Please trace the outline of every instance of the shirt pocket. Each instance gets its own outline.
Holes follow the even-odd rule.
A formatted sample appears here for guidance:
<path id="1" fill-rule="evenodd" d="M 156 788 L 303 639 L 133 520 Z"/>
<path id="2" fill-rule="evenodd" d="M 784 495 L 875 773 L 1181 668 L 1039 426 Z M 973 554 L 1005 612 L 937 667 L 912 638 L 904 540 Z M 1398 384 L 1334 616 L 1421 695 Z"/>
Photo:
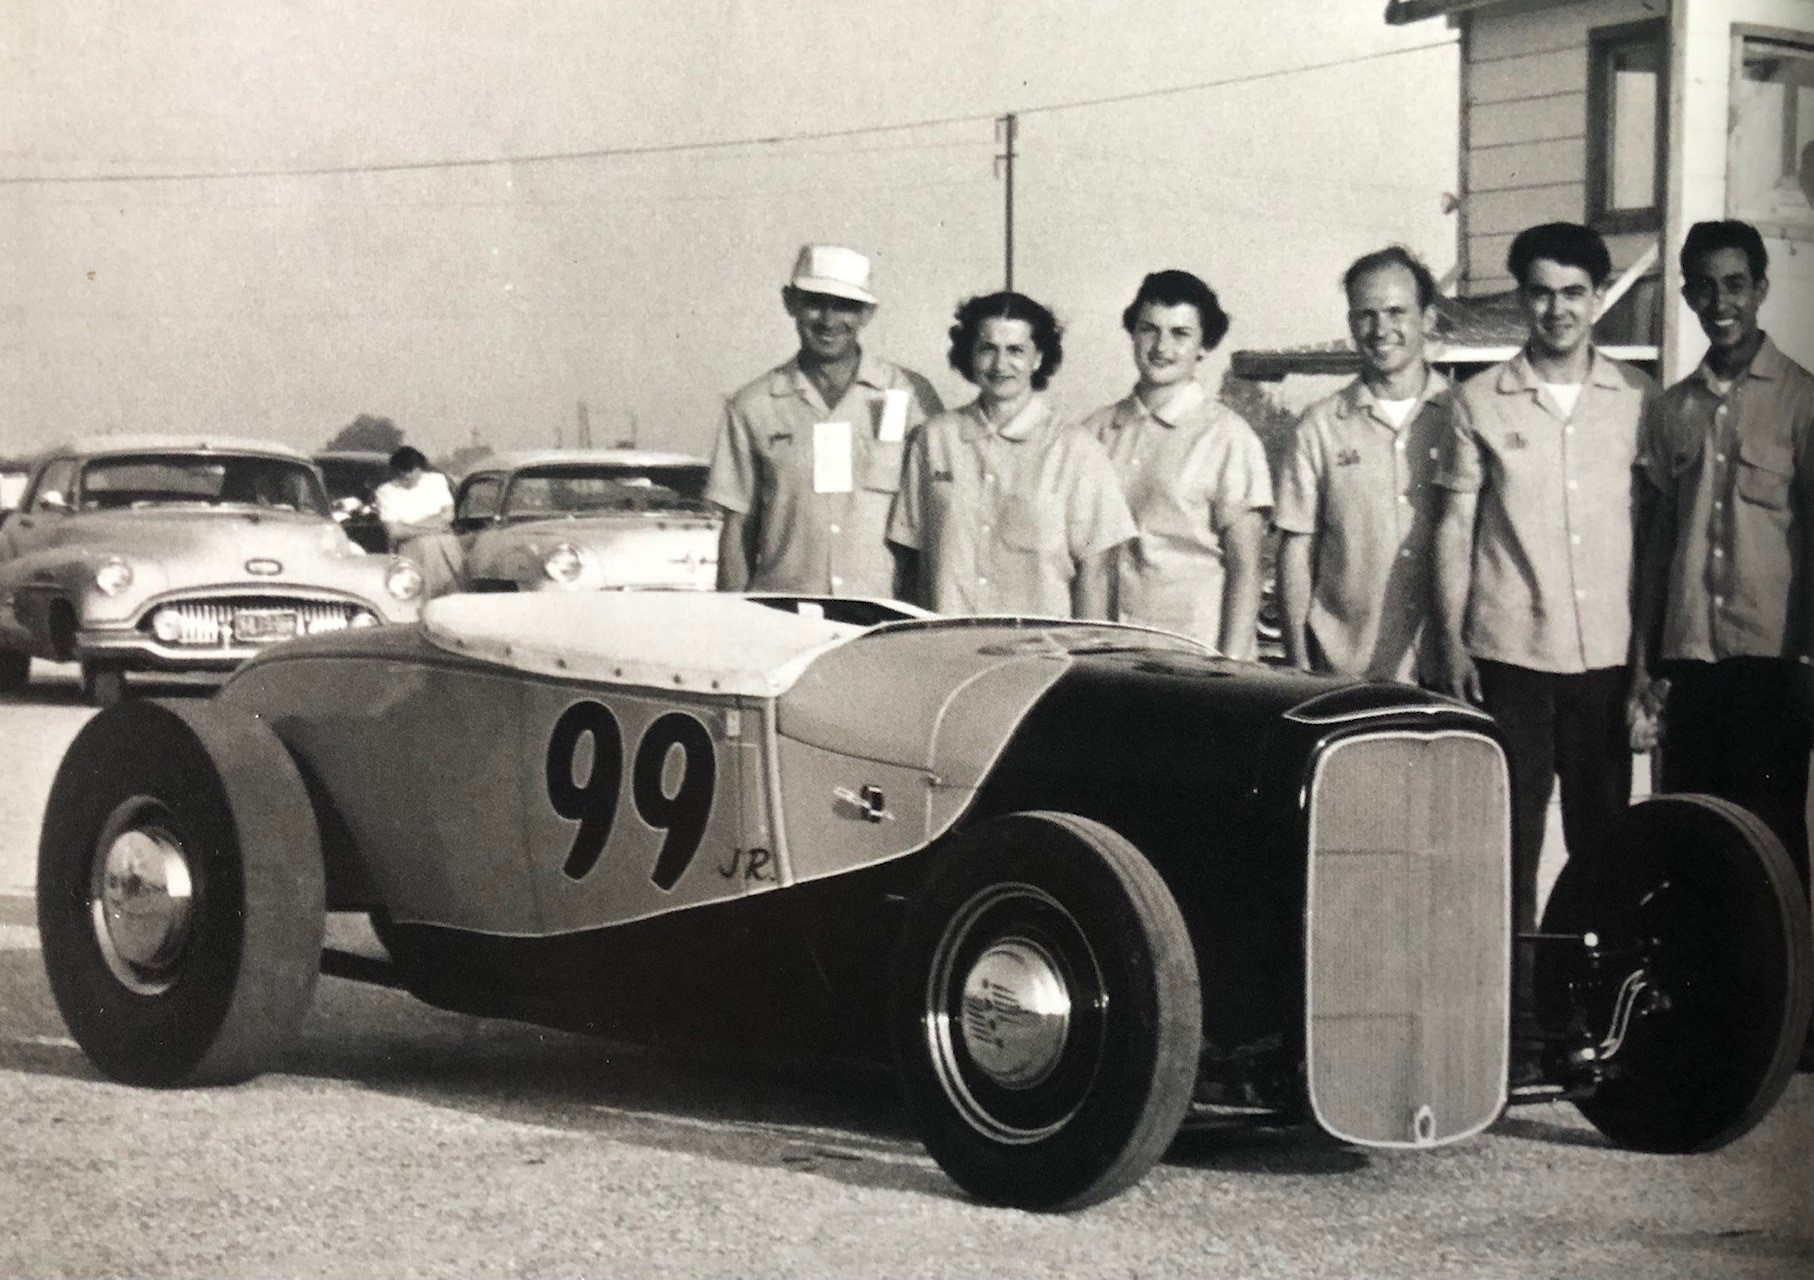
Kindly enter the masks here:
<path id="1" fill-rule="evenodd" d="M 1779 509 L 1787 507 L 1794 476 L 1794 460 L 1791 448 L 1775 442 L 1746 439 L 1740 441 L 1738 452 L 1739 462 L 1736 479 L 1736 490 L 1743 499 L 1766 508 Z"/>
<path id="2" fill-rule="evenodd" d="M 1010 494 L 1005 497 L 997 511 L 996 536 L 1003 545 L 1017 551 L 1049 555 L 1065 546 L 1065 531 L 1055 503 L 1040 503 L 1023 496 Z"/>
<path id="3" fill-rule="evenodd" d="M 899 488 L 903 465 L 904 444 L 897 442 L 883 442 L 872 439 L 866 443 L 857 480 L 863 490 L 894 494 Z"/>

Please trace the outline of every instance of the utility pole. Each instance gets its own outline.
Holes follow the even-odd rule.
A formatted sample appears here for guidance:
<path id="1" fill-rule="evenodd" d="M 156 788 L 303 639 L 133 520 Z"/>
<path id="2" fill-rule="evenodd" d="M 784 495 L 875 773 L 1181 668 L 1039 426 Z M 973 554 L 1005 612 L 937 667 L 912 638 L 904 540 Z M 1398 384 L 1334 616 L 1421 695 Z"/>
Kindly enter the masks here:
<path id="1" fill-rule="evenodd" d="M 577 426 L 576 443 L 579 448 L 590 448 L 592 443 L 590 425 L 589 409 L 586 401 L 580 399 L 577 403 Z"/>
<path id="2" fill-rule="evenodd" d="M 996 157 L 997 171 L 1004 179 L 1004 232 L 1005 290 L 1012 291 L 1014 287 L 1014 172 L 1017 137 L 1017 114 L 1010 112 L 997 120 L 997 136 L 1003 141 L 1004 151 Z"/>

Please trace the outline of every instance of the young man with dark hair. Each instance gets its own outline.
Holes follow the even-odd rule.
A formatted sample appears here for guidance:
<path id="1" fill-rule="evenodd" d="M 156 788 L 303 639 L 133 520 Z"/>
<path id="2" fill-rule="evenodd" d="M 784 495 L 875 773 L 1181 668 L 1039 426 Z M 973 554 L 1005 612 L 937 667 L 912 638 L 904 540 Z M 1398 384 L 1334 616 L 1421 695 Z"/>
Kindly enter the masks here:
<path id="1" fill-rule="evenodd" d="M 1658 390 L 1648 377 L 1595 351 L 1591 328 L 1612 267 L 1599 233 L 1582 225 L 1552 222 L 1518 234 L 1507 258 L 1529 334 L 1522 352 L 1459 386 L 1433 482 L 1445 492 L 1436 538 L 1434 593 L 1440 629 L 1438 688 L 1483 704 L 1505 731 L 1512 771 L 1514 928 L 1522 933 L 1534 928 L 1538 864 L 1551 790 L 1560 778 L 1565 842 L 1569 857 L 1592 858 L 1610 847 L 1620 815 L 1629 803 L 1632 762 L 1626 719 L 1638 443 L 1658 406 Z M 1529 948 L 1519 948 L 1520 987 L 1529 984 Z"/>
<path id="2" fill-rule="evenodd" d="M 1228 657 L 1254 658 L 1261 588 L 1260 548 L 1272 499 L 1270 472 L 1262 445 L 1249 424 L 1207 394 L 1195 377 L 1201 360 L 1224 338 L 1230 322 L 1209 286 L 1191 272 L 1170 269 L 1147 275 L 1122 316 L 1139 378 L 1130 395 L 1093 413 L 1083 426 L 1107 451 L 1139 532 L 1117 555 L 1117 618 L 1186 634 Z"/>
<path id="3" fill-rule="evenodd" d="M 1288 656 L 1297 667 L 1388 680 L 1414 681 L 1428 670 L 1430 561 L 1435 492 L 1430 482 L 1441 442 L 1449 432 L 1448 381 L 1427 363 L 1424 341 L 1435 328 L 1436 283 L 1425 265 L 1401 246 L 1392 246 L 1357 259 L 1343 276 L 1350 332 L 1360 357 L 1361 374 L 1346 387 L 1309 407 L 1300 419 L 1282 476 L 1275 522 L 1281 533 L 1279 578 Z"/>
<path id="4" fill-rule="evenodd" d="M 811 244 L 802 247 L 782 298 L 800 341 L 796 356 L 737 391 L 728 401 L 704 495 L 725 513 L 719 548 L 718 587 L 730 591 L 753 590 L 888 598 L 899 593 L 895 561 L 885 542 L 888 515 L 899 484 L 906 435 L 943 406 L 927 379 L 864 350 L 857 339 L 877 307 L 867 257 L 842 246 Z"/>
<path id="5" fill-rule="evenodd" d="M 1641 447 L 1641 471 L 1654 495 L 1637 586 L 1632 700 L 1634 717 L 1656 702 L 1653 679 L 1667 676 L 1661 788 L 1719 794 L 1757 813 L 1781 838 L 1806 885 L 1809 875 L 1806 799 L 1810 745 L 1814 737 L 1814 481 L 1814 376 L 1779 351 L 1758 322 L 1769 287 L 1767 253 L 1759 232 L 1745 222 L 1698 222 L 1689 231 L 1680 253 L 1684 294 L 1711 344 L 1700 366 L 1664 394 L 1664 415 Z"/>

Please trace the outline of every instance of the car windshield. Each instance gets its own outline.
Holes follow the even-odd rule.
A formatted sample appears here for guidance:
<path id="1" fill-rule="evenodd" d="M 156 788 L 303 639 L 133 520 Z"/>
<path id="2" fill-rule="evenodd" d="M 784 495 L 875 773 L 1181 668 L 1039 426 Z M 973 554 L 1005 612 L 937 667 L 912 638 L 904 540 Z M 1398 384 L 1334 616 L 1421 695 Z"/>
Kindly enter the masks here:
<path id="1" fill-rule="evenodd" d="M 78 488 L 80 510 L 93 511 L 164 506 L 231 505 L 328 515 L 327 501 L 314 471 L 306 462 L 276 457 L 170 453 L 110 457 L 90 460 L 83 468 Z"/>
<path id="2" fill-rule="evenodd" d="M 505 519 L 529 519 L 559 515 L 623 512 L 697 512 L 706 509 L 701 498 L 708 469 L 702 464 L 635 467 L 624 465 L 570 465 L 521 471 L 512 478 L 502 507 Z"/>
<path id="3" fill-rule="evenodd" d="M 351 497 L 370 503 L 376 488 L 391 477 L 386 459 L 371 461 L 345 459 L 317 459 L 330 499 Z"/>

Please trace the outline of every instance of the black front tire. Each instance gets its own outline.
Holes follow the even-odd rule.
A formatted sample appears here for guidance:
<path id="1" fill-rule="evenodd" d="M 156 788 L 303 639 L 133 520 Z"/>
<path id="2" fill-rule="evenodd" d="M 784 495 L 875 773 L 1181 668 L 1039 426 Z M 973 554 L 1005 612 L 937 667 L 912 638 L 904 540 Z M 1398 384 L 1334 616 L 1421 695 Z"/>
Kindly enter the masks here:
<path id="1" fill-rule="evenodd" d="M 319 968 L 325 919 L 324 869 L 316 821 L 301 777 L 287 750 L 263 722 L 225 704 L 136 701 L 109 708 L 90 720 L 72 743 L 53 783 L 40 843 L 37 890 L 43 956 L 56 1002 L 77 1043 L 102 1072 L 130 1084 L 178 1085 L 238 1082 L 271 1067 L 294 1038 L 309 1006 Z"/>
<path id="2" fill-rule="evenodd" d="M 1139 1180 L 1170 1144 L 1189 1106 L 1200 1049 L 1201 1008 L 1195 954 L 1179 908 L 1159 874 L 1131 843 L 1099 823 L 1060 813 L 1028 812 L 987 820 L 945 842 L 932 875 L 911 904 L 892 964 L 889 1020 L 895 1063 L 915 1127 L 938 1163 L 965 1190 L 983 1201 L 1035 1210 L 1071 1210 L 1107 1199 Z"/>
<path id="3" fill-rule="evenodd" d="M 1601 862 L 1569 860 L 1558 878 L 1544 915 L 1544 933 L 1595 934 L 1604 953 L 1642 956 L 1650 989 L 1611 1065 L 1615 1072 L 1577 1105 L 1593 1126 L 1623 1147 L 1657 1153 L 1703 1152 L 1725 1146 L 1753 1128 L 1778 1100 L 1792 1074 L 1807 1032 L 1814 989 L 1808 904 L 1799 878 L 1778 840 L 1755 814 L 1715 797 L 1682 794 L 1654 797 L 1630 809 L 1619 847 Z M 1612 966 L 1599 978 L 1588 978 L 1577 960 L 1540 953 L 1538 988 L 1546 1021 L 1558 1022 L 1563 991 L 1615 984 L 1632 965 Z M 1602 1011 L 1612 1003 L 1603 994 L 1589 1002 Z"/>
<path id="4" fill-rule="evenodd" d="M 21 691 L 28 685 L 31 657 L 29 653 L 6 650 L 0 650 L 0 693 L 13 693 Z"/>

